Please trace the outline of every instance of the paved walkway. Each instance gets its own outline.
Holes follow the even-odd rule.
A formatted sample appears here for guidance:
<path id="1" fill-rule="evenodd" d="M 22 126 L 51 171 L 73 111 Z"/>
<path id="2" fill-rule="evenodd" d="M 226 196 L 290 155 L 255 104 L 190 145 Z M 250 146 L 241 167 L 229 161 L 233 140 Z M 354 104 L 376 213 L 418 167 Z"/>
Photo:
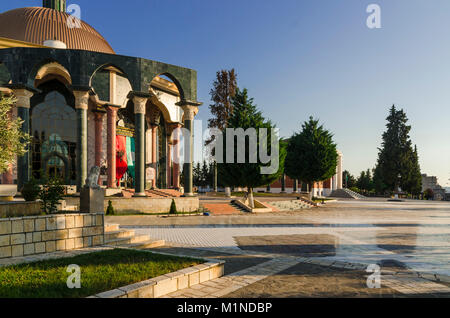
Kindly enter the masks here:
<path id="1" fill-rule="evenodd" d="M 288 267 L 303 262 L 297 257 L 305 257 L 310 261 L 328 264 L 345 264 L 351 268 L 351 264 L 355 264 L 360 271 L 371 264 L 395 263 L 409 271 L 407 275 L 402 277 L 386 273 L 386 285 L 401 293 L 413 290 L 415 295 L 448 293 L 450 270 L 450 203 L 409 201 L 402 203 L 393 203 L 379 200 L 371 201 L 344 201 L 328 204 L 324 207 L 299 212 L 245 216 L 181 218 L 174 220 L 152 219 L 153 223 L 149 224 L 150 219 L 146 218 L 125 220 L 124 224 L 135 229 L 138 234 L 149 234 L 156 239 L 164 239 L 168 242 L 177 246 L 199 248 L 211 251 L 226 250 L 232 254 L 247 254 L 253 251 L 263 253 L 272 250 L 273 258 L 281 262 L 273 264 L 269 261 L 258 265 L 237 275 L 224 277 L 216 288 L 229 291 L 239 285 L 263 283 L 267 277 L 279 273 Z M 318 255 L 305 253 L 310 248 Z M 246 276 L 246 271 L 260 273 Z M 215 294 L 219 295 L 221 291 L 215 290 Z"/>

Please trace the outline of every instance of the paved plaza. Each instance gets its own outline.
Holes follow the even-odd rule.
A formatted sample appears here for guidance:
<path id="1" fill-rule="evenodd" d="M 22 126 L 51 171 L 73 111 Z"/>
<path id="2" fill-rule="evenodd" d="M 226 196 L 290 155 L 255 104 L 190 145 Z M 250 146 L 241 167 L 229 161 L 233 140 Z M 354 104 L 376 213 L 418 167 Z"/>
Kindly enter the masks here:
<path id="1" fill-rule="evenodd" d="M 140 234 L 148 234 L 157 239 L 163 239 L 174 248 L 182 249 L 174 252 L 190 251 L 190 256 L 197 251 L 208 253 L 219 253 L 262 260 L 250 262 L 244 269 L 234 264 L 236 272 L 228 274 L 216 283 L 215 289 L 211 286 L 201 292 L 201 286 L 195 288 L 197 292 L 184 295 L 194 297 L 222 297 L 228 295 L 239 297 L 268 296 L 267 288 L 281 281 L 288 275 L 292 284 L 284 284 L 285 290 L 270 288 L 274 297 L 306 296 L 307 272 L 322 273 L 315 279 L 316 283 L 332 271 L 341 278 L 333 286 L 342 286 L 342 293 L 330 293 L 326 290 L 311 290 L 309 296 L 374 296 L 393 297 L 400 295 L 428 295 L 449 297 L 450 293 L 450 204 L 442 202 L 408 201 L 404 202 L 393 202 L 377 199 L 333 202 L 319 208 L 295 212 L 257 215 L 163 218 L 151 216 L 132 216 L 107 218 L 107 222 L 120 223 L 122 227 L 133 228 Z M 383 271 L 382 289 L 375 293 L 367 291 L 365 270 L 369 264 L 380 264 Z M 346 288 L 355 283 L 355 278 L 360 288 Z M 351 275 L 337 271 L 352 271 Z M 182 297 L 183 293 L 179 292 L 176 296 Z"/>

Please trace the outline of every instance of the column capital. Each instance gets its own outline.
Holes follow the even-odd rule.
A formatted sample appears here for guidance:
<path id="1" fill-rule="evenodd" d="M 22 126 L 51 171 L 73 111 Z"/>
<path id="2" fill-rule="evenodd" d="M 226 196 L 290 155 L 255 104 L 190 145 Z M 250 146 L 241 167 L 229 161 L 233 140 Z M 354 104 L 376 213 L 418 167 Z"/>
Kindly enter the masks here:
<path id="1" fill-rule="evenodd" d="M 194 120 L 195 117 L 198 112 L 198 106 L 186 105 L 181 106 L 181 107 L 184 112 L 184 120 Z"/>
<path id="2" fill-rule="evenodd" d="M 34 93 L 31 91 L 25 88 L 19 88 L 17 89 L 13 89 L 14 96 L 15 96 L 17 100 L 15 104 L 16 104 L 16 107 L 29 108 L 30 108 L 30 99 L 33 95 Z"/>
<path id="3" fill-rule="evenodd" d="M 88 105 L 90 94 L 89 96 L 89 91 L 81 90 L 74 90 L 73 92 L 75 99 L 75 108 L 77 109 L 81 109 L 86 110 L 88 109 Z"/>
<path id="4" fill-rule="evenodd" d="M 134 108 L 134 113 L 137 114 L 145 114 L 146 112 L 146 106 L 148 98 L 135 95 L 133 98 Z"/>

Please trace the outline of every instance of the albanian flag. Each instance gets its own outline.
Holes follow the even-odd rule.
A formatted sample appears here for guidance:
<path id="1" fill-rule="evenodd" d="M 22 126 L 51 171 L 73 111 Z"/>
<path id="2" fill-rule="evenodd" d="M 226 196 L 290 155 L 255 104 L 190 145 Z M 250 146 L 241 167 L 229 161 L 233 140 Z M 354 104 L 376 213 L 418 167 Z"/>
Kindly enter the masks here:
<path id="1" fill-rule="evenodd" d="M 127 160 L 126 145 L 126 137 L 124 136 L 117 135 L 116 138 L 116 153 L 117 151 L 116 158 L 116 176 L 118 184 L 121 179 L 126 172 L 128 168 Z"/>

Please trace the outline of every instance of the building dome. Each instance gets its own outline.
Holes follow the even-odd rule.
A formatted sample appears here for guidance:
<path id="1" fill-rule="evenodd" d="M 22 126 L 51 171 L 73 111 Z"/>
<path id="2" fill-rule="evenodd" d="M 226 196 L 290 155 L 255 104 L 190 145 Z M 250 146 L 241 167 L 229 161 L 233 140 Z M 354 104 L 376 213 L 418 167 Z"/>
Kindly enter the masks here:
<path id="1" fill-rule="evenodd" d="M 43 46 L 45 41 L 54 40 L 62 42 L 66 45 L 67 49 L 74 49 L 92 51 L 104 53 L 115 54 L 115 52 L 105 39 L 93 28 L 85 22 L 81 21 L 81 27 L 70 28 L 67 22 L 70 14 L 49 8 L 39 7 L 28 7 L 24 8 L 14 9 L 0 14 L 0 37 L 8 38 L 32 43 Z"/>

